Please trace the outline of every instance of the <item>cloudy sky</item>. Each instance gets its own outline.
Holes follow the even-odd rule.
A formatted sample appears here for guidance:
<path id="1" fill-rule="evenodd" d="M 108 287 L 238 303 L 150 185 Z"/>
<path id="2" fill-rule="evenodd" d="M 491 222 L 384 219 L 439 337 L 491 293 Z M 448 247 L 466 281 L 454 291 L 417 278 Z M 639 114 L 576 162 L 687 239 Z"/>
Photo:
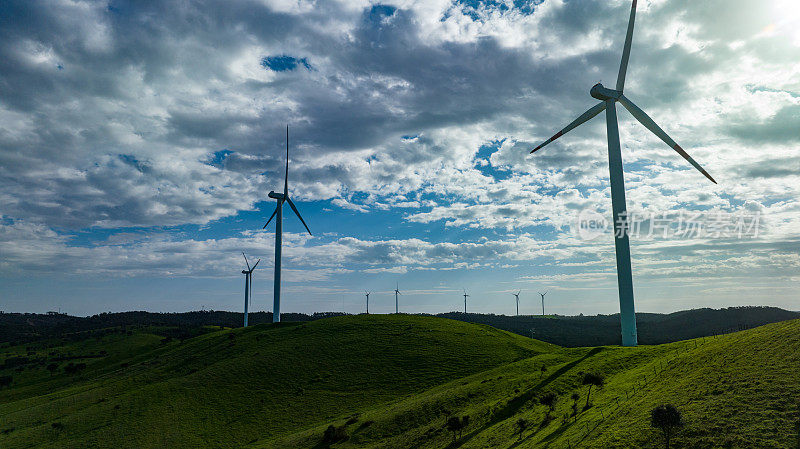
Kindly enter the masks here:
<path id="1" fill-rule="evenodd" d="M 255 274 L 253 310 L 271 310 L 274 227 L 260 229 L 276 205 L 266 194 L 282 187 L 286 123 L 291 129 L 290 192 L 314 235 L 285 209 L 283 312 L 364 311 L 363 290 L 371 290 L 371 312 L 393 312 L 395 284 L 400 285 L 403 312 L 444 312 L 463 308 L 462 288 L 470 292 L 470 311 L 511 314 L 514 310 L 512 291 L 522 290 L 521 313 L 539 312 L 536 291 L 548 290 L 549 311 L 562 314 L 615 313 L 618 309 L 613 241 L 610 231 L 587 237 L 574 226 L 581 214 L 611 218 L 605 127 L 602 115 L 531 156 L 528 151 L 597 102 L 587 92 L 595 82 L 614 86 L 631 2 L 624 0 L 441 0 L 381 3 L 356 0 L 144 1 L 18 1 L 0 3 L 0 310 L 41 312 L 59 309 L 74 314 L 129 310 L 178 311 L 201 309 L 242 310 L 242 251 L 263 260 Z M 665 312 L 689 308 L 758 304 L 797 309 L 800 280 L 800 7 L 793 0 L 646 0 L 640 1 L 625 94 L 643 108 L 720 183 L 715 186 L 618 106 L 629 210 L 644 217 L 641 234 L 631 239 L 637 310 Z M 694 223 L 696 232 L 679 232 L 684 223 Z"/>

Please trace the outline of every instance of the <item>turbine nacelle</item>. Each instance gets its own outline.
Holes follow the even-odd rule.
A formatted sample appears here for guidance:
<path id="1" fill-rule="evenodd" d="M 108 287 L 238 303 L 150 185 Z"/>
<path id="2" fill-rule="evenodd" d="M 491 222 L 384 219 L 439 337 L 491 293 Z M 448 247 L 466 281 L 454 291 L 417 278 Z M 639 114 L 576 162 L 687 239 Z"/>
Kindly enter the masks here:
<path id="1" fill-rule="evenodd" d="M 281 193 L 277 193 L 273 191 L 271 191 L 268 193 L 268 197 L 271 198 L 279 200 L 281 200 L 285 199 L 285 195 Z"/>
<path id="2" fill-rule="evenodd" d="M 592 97 L 602 101 L 606 101 L 610 99 L 618 100 L 622 94 L 621 91 L 609 89 L 605 87 L 599 82 L 590 89 L 590 94 Z"/>

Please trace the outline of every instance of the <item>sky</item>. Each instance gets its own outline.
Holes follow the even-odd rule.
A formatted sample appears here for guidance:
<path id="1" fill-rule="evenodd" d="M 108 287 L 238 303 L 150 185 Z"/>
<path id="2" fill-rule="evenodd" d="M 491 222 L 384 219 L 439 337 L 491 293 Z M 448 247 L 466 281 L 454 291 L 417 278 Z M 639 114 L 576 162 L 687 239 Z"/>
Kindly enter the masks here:
<path id="1" fill-rule="evenodd" d="M 594 83 L 615 84 L 630 8 L 629 0 L 449 0 L 378 2 L 356 0 L 46 1 L 9 0 L 0 3 L 0 310 L 19 312 L 61 311 L 79 316 L 112 311 L 242 310 L 244 284 L 242 251 L 261 262 L 255 273 L 251 310 L 272 310 L 274 223 L 261 230 L 276 205 L 266 193 L 282 190 L 286 124 L 290 125 L 290 194 L 313 234 L 309 236 L 287 206 L 284 211 L 282 312 L 365 311 L 364 291 L 370 291 L 370 313 L 394 312 L 394 287 L 400 286 L 400 311 L 433 313 L 463 310 L 463 290 L 469 294 L 469 312 L 512 314 L 517 290 L 522 314 L 541 313 L 538 292 L 547 291 L 547 312 L 567 315 L 617 313 L 618 307 L 605 123 L 602 115 L 532 155 L 528 152 L 597 102 L 588 93 Z M 798 310 L 800 279 L 800 5 L 791 0 L 643 0 L 639 4 L 625 92 L 719 182 L 712 184 L 618 105 L 628 210 L 640 225 L 630 239 L 637 312 L 668 312 L 690 308 L 769 305 Z"/>

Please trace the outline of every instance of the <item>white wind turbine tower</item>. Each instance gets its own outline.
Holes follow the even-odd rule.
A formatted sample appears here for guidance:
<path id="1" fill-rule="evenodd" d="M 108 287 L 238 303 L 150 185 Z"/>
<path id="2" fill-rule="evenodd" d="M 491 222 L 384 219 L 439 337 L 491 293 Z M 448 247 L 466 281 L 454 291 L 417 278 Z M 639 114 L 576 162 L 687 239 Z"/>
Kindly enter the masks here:
<path id="1" fill-rule="evenodd" d="M 401 294 L 399 290 L 399 283 L 398 283 L 394 292 L 395 292 L 396 302 L 396 314 L 399 313 L 399 308 L 398 295 L 400 295 Z"/>
<path id="2" fill-rule="evenodd" d="M 466 315 L 467 311 L 467 298 L 471 295 L 468 295 L 464 289 L 463 295 L 464 297 L 464 312 Z"/>
<path id="3" fill-rule="evenodd" d="M 273 317 L 273 322 L 280 322 L 280 288 L 282 232 L 283 215 L 282 211 L 283 203 L 287 202 L 293 211 L 298 217 L 310 235 L 312 234 L 299 212 L 290 198 L 288 193 L 289 141 L 289 129 L 287 124 L 286 131 L 286 164 L 284 189 L 283 193 L 269 192 L 268 196 L 277 200 L 277 207 L 262 229 L 266 227 L 277 214 L 276 223 L 275 256 L 274 279 L 274 294 Z"/>
<path id="4" fill-rule="evenodd" d="M 611 194 L 614 225 L 622 339 L 623 346 L 637 346 L 637 336 L 630 256 L 629 239 L 624 224 L 627 216 L 622 162 L 615 104 L 619 102 L 644 126 L 672 148 L 711 181 L 716 184 L 715 180 L 670 137 L 643 111 L 624 95 L 623 91 L 631 47 L 637 1 L 633 0 L 622 57 L 615 89 L 608 89 L 599 83 L 591 88 L 590 95 L 601 102 L 591 108 L 549 139 L 531 151 L 531 154 L 570 131 L 605 110 L 606 116 Z"/>
<path id="5" fill-rule="evenodd" d="M 252 295 L 252 274 L 255 269 L 260 262 L 261 258 L 257 260 L 253 267 L 250 267 L 249 262 L 244 252 L 242 252 L 246 262 L 247 270 L 242 270 L 242 274 L 245 274 L 245 291 L 244 314 L 244 327 L 248 327 L 248 313 L 249 303 L 251 299 Z"/>
<path id="6" fill-rule="evenodd" d="M 516 314 L 518 317 L 519 313 L 519 296 L 521 292 L 521 290 L 516 293 L 512 293 L 513 297 L 514 295 L 516 299 Z"/>
<path id="7" fill-rule="evenodd" d="M 544 317 L 545 313 L 545 305 L 544 298 L 548 291 L 543 292 L 545 293 L 537 292 L 541 297 L 542 307 L 542 314 Z"/>
<path id="8" fill-rule="evenodd" d="M 372 292 L 365 291 L 366 301 L 366 314 L 369 314 L 369 297 L 371 293 Z"/>

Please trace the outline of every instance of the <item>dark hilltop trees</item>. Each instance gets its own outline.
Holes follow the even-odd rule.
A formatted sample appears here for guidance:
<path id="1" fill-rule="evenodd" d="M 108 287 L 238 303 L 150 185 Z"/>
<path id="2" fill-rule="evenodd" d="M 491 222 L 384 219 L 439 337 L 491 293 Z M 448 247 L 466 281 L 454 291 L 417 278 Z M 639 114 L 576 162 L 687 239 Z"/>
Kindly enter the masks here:
<path id="1" fill-rule="evenodd" d="M 670 404 L 656 406 L 651 412 L 651 426 L 662 430 L 664 436 L 666 449 L 669 449 L 671 438 L 677 430 L 684 426 L 681 414 L 676 407 Z"/>

